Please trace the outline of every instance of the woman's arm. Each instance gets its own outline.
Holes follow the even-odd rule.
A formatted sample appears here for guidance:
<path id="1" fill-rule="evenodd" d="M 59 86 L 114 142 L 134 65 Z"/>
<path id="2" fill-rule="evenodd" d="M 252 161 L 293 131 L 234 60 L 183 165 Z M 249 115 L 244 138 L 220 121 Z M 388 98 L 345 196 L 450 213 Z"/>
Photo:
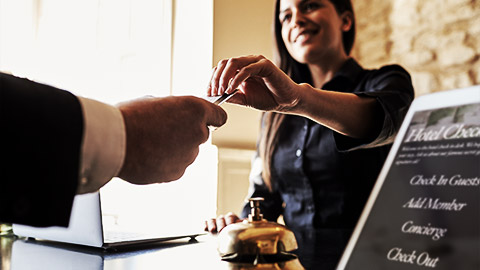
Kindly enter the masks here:
<path id="1" fill-rule="evenodd" d="M 374 97 L 360 97 L 356 94 L 336 92 L 317 89 L 307 84 L 297 84 L 269 60 L 261 56 L 245 56 L 221 61 L 214 71 L 208 90 L 209 95 L 220 95 L 225 92 L 230 93 L 237 88 L 241 90 L 231 98 L 229 102 L 252 107 L 260 110 L 281 112 L 303 116 L 311 119 L 340 133 L 349 137 L 367 139 L 375 136 L 381 130 L 383 113 L 380 106 Z"/>
<path id="2" fill-rule="evenodd" d="M 317 89 L 307 84 L 301 84 L 297 86 L 302 89 L 299 90 L 300 96 L 298 103 L 290 111 L 290 113 L 300 115 L 311 119 L 339 133 L 353 138 L 364 139 L 372 138 L 376 136 L 381 128 L 383 123 L 383 112 L 381 106 L 375 98 L 369 97 L 359 96 L 355 94 L 330 91 Z"/>

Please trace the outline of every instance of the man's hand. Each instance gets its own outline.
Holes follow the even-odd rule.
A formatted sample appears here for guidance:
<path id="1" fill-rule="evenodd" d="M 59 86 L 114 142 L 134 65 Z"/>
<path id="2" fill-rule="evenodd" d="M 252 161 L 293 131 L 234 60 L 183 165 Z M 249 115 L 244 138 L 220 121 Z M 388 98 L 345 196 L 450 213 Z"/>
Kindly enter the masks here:
<path id="1" fill-rule="evenodd" d="M 199 150 L 199 145 L 205 142 L 209 136 L 208 126 L 220 127 L 226 122 L 227 116 L 223 109 L 202 99 L 191 96 L 172 97 L 161 98 L 146 98 L 129 101 L 118 105 L 124 119 L 126 131 L 126 154 L 123 166 L 118 175 L 121 178 L 135 184 L 148 184 L 172 181 L 178 179 L 184 174 L 185 170 L 197 157 Z"/>

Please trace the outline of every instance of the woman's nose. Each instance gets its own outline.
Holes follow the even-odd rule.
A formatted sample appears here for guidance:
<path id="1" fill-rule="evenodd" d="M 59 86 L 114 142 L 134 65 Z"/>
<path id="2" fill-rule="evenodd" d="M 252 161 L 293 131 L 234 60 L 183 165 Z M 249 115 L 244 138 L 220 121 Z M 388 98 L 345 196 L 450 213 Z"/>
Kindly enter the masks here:
<path id="1" fill-rule="evenodd" d="M 292 11 L 292 21 L 295 27 L 296 26 L 304 26 L 306 22 L 306 19 L 304 14 L 303 13 L 298 11 L 294 11 L 293 13 Z"/>

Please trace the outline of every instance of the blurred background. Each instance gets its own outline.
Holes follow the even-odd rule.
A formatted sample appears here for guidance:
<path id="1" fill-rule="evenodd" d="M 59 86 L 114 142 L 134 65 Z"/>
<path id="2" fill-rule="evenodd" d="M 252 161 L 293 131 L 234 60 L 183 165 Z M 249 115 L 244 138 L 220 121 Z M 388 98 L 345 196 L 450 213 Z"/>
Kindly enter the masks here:
<path id="1" fill-rule="evenodd" d="M 0 71 L 42 82 L 111 104 L 145 95 L 163 96 L 172 95 L 203 95 L 213 67 L 223 58 L 249 54 L 261 54 L 272 60 L 272 29 L 274 0 L 24 0 L 0 0 Z M 354 0 L 357 26 L 357 36 L 352 55 L 366 68 L 376 68 L 386 64 L 399 63 L 411 73 L 417 96 L 434 92 L 480 84 L 480 0 Z M 188 213 L 195 222 L 231 211 L 239 213 L 248 188 L 248 176 L 259 129 L 260 112 L 225 103 L 229 117 L 228 124 L 212 133 L 211 140 L 202 146 L 200 155 L 180 181 L 146 187 L 134 187 L 118 179 L 108 184 L 102 197 L 106 211 L 115 219 L 119 209 L 131 215 L 138 215 L 138 207 L 134 206 L 133 201 L 156 206 L 164 204 L 166 199 L 177 204 L 167 213 L 178 216 L 182 213 Z"/>

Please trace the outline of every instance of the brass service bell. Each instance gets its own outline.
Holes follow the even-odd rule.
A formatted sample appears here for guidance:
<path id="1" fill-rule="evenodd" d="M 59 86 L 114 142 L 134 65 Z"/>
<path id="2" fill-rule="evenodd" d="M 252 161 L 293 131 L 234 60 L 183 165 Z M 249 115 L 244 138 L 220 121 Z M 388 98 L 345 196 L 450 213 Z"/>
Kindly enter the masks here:
<path id="1" fill-rule="evenodd" d="M 223 260 L 234 262 L 249 262 L 255 265 L 259 263 L 269 263 L 283 261 L 289 261 L 298 257 L 290 252 L 298 249 L 294 233 L 282 225 L 275 222 L 270 222 L 264 219 L 260 211 L 259 205 L 263 198 L 249 198 L 251 208 L 251 212 L 246 220 L 226 226 L 218 235 L 219 241 L 218 251 Z"/>

